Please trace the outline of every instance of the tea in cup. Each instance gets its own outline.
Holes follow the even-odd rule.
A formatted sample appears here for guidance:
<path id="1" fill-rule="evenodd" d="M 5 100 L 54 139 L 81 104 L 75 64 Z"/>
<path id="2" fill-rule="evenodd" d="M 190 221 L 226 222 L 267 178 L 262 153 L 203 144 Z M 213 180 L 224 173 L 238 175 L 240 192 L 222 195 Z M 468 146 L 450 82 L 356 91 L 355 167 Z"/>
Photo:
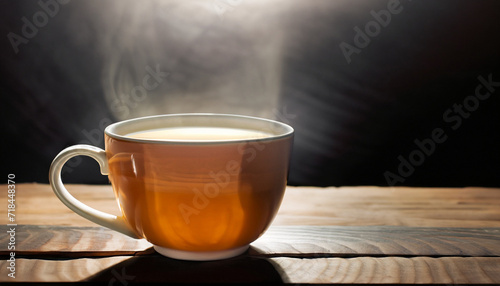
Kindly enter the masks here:
<path id="1" fill-rule="evenodd" d="M 90 145 L 76 145 L 63 150 L 53 161 L 49 175 L 52 188 L 61 201 L 78 214 L 96 223 L 135 238 L 144 238 L 153 244 L 156 251 L 168 257 L 187 260 L 212 260 L 228 258 L 244 253 L 251 243 L 264 233 L 276 215 L 282 200 L 286 186 L 294 132 L 292 127 L 280 122 L 248 116 L 217 114 L 173 114 L 132 119 L 112 124 L 105 129 L 105 151 Z M 117 217 L 91 208 L 77 200 L 67 191 L 61 180 L 61 170 L 67 160 L 78 155 L 89 156 L 97 160 L 101 167 L 101 172 L 108 175 L 122 215 Z"/>

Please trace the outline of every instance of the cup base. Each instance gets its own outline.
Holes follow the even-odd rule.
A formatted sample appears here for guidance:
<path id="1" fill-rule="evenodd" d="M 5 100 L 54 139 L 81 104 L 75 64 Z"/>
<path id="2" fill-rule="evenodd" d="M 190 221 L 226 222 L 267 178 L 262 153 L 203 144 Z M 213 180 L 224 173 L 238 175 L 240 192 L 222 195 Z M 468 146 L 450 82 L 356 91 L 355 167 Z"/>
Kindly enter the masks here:
<path id="1" fill-rule="evenodd" d="M 247 245 L 240 247 L 227 250 L 217 251 L 208 251 L 204 252 L 190 251 L 186 251 L 167 248 L 154 245 L 154 249 L 159 253 L 164 256 L 176 259 L 184 260 L 199 261 L 203 261 L 218 260 L 230 258 L 242 254 L 250 247 Z"/>

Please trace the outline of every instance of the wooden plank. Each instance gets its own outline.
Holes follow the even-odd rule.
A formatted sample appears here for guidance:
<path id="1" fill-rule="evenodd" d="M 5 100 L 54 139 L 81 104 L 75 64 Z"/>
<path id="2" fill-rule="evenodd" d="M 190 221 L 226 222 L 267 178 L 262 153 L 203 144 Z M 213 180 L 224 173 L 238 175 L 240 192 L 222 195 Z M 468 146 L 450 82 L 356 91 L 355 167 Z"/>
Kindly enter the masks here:
<path id="1" fill-rule="evenodd" d="M 263 236 L 253 243 L 250 251 L 250 255 L 268 257 L 279 256 L 302 257 L 319 257 L 382 256 L 485 256 L 500 256 L 500 228 L 423 228 L 384 226 L 369 226 L 365 227 L 349 226 L 272 226 Z M 35 257 L 82 257 L 143 254 L 151 252 L 151 244 L 144 240 L 136 240 L 111 230 L 101 227 L 24 226 L 17 226 L 16 231 L 16 255 L 26 257 L 39 255 Z M 0 255 L 7 255 L 8 237 L 6 233 L 7 226 L 0 226 Z"/>
<path id="2" fill-rule="evenodd" d="M 434 283 L 461 284 L 500 283 L 500 257 L 446 257 L 442 258 L 420 257 L 407 258 L 401 257 L 374 257 L 305 259 L 284 257 L 270 258 L 255 258 L 243 256 L 221 261 L 197 262 L 180 261 L 155 255 L 134 257 L 122 256 L 90 259 L 52 260 L 17 259 L 16 279 L 7 277 L 8 271 L 5 261 L 0 261 L 0 282 L 63 282 L 84 281 L 126 285 L 130 283 L 157 282 L 271 282 L 304 283 Z"/>
<path id="3" fill-rule="evenodd" d="M 52 226 L 32 226 L 20 225 L 16 227 L 16 255 L 27 257 L 43 253 L 43 257 L 88 257 L 103 256 L 134 255 L 140 252 L 150 253 L 154 250 L 148 250 L 152 245 L 144 239 L 134 239 L 122 234 L 103 227 L 74 227 Z M 2 225 L 0 228 L 0 255 L 7 255 L 10 251 L 7 249 L 9 236 L 5 235 L 9 227 Z"/>
<path id="4" fill-rule="evenodd" d="M 377 226 L 274 226 L 269 229 L 267 233 L 252 244 L 252 251 L 259 254 L 298 257 L 297 254 L 301 254 L 305 257 L 359 256 L 363 255 L 370 256 L 422 256 L 500 256 L 500 228 L 439 228 L 417 227 Z"/>
<path id="5" fill-rule="evenodd" d="M 500 283 L 500 258 L 471 257 L 467 258 L 459 257 L 445 257 L 441 258 L 421 257 L 406 258 L 400 257 L 391 257 L 377 258 L 371 257 L 341 258 L 303 259 L 279 257 L 271 259 L 284 282 L 289 283 L 364 283 L 403 284 L 418 283 L 461 284 Z"/>
<path id="6" fill-rule="evenodd" d="M 86 258 L 66 260 L 49 260 L 27 259 L 20 258 L 16 259 L 15 278 L 8 277 L 9 271 L 7 261 L 0 261 L 0 282 L 71 282 L 83 280 L 105 269 L 130 258 L 130 256 L 117 256 L 96 259 L 98 258 Z"/>
<path id="7" fill-rule="evenodd" d="M 107 283 L 104 285 L 126 285 L 134 283 L 161 282 L 186 282 L 190 283 L 213 282 L 240 282 L 244 283 L 267 282 L 282 282 L 281 277 L 269 260 L 242 256 L 226 260 L 202 262 L 196 262 L 184 261 L 166 258 L 159 255 L 151 255 L 135 257 L 122 256 L 90 259 L 53 260 L 17 259 L 16 277 L 13 279 L 7 276 L 9 272 L 4 261 L 0 261 L 0 282 L 94 282 Z"/>
<path id="8" fill-rule="evenodd" d="M 500 188 L 480 188 L 476 187 L 464 188 L 443 188 L 375 187 L 362 186 L 364 187 L 330 187 L 326 188 L 308 187 L 288 187 L 282 205 L 274 223 L 278 225 L 351 225 L 355 226 L 378 225 L 431 227 L 500 227 Z"/>
<path id="9" fill-rule="evenodd" d="M 22 184 L 16 184 L 16 224 L 23 224 L 52 225 L 80 226 L 96 226 L 96 224 L 85 219 L 73 212 L 60 201 L 53 192 L 49 184 L 27 183 Z M 120 211 L 114 196 L 113 191 L 110 185 L 70 185 L 65 186 L 73 196 L 90 206 L 99 210 L 115 215 L 120 215 Z M 0 208 L 0 223 L 7 224 L 6 208 Z M 0 189 L 7 188 L 6 185 L 2 185 Z"/>
<path id="10" fill-rule="evenodd" d="M 500 227 L 500 188 L 449 188 L 367 187 L 337 187 L 321 188 L 288 186 L 282 205 L 273 224 L 278 225 L 380 225 L 442 227 Z M 78 216 L 61 203 L 53 193 L 49 185 L 43 184 L 16 184 L 17 224 L 89 226 L 97 225 Z M 67 187 L 74 196 L 94 208 L 117 215 L 120 213 L 110 185 L 68 185 Z M 0 208 L 0 224 L 7 224 L 6 208 Z M 6 185 L 0 185 L 0 189 L 6 189 Z"/>

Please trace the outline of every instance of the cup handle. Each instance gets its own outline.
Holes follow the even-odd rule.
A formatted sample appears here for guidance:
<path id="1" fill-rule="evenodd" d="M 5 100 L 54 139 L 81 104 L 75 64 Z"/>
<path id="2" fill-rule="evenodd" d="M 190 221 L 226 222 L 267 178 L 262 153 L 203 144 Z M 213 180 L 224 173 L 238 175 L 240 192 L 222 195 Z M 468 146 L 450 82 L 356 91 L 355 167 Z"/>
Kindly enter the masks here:
<path id="1" fill-rule="evenodd" d="M 88 156 L 94 159 L 99 163 L 102 175 L 108 175 L 108 164 L 105 151 L 99 148 L 93 146 L 80 144 L 72 146 L 65 149 L 56 156 L 51 165 L 49 173 L 49 182 L 54 192 L 61 201 L 70 209 L 81 216 L 93 222 L 124 234 L 136 239 L 141 238 L 135 233 L 122 216 L 118 217 L 95 209 L 90 207 L 73 197 L 63 185 L 61 177 L 61 172 L 64 165 L 67 161 L 73 157 L 81 155 Z"/>

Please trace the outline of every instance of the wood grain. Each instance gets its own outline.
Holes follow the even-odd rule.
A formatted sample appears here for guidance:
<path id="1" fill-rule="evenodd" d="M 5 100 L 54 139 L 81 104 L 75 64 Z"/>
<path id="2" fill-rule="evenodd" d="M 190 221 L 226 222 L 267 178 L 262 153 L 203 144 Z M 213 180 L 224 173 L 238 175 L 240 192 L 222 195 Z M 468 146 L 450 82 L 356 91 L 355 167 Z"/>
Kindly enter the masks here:
<path id="1" fill-rule="evenodd" d="M 356 256 L 490 256 L 500 256 L 500 228 L 440 228 L 418 227 L 383 226 L 273 226 L 264 235 L 252 244 L 252 251 L 268 255 L 299 257 L 297 254 L 305 254 L 301 257 L 330 257 L 339 256 L 343 257 Z"/>
<path id="2" fill-rule="evenodd" d="M 436 227 L 500 227 L 500 189 L 490 188 L 419 188 L 397 187 L 392 188 L 382 187 L 331 187 L 327 188 L 295 187 L 288 186 L 280 210 L 273 225 L 382 225 Z M 17 224 L 83 226 L 96 226 L 95 224 L 75 214 L 59 201 L 53 193 L 49 185 L 43 184 L 17 184 Z M 74 196 L 90 206 L 102 211 L 118 215 L 120 213 L 110 185 L 67 185 L 68 189 Z M 0 208 L 0 224 L 7 224 L 6 208 Z M 4 190 L 6 185 L 0 185 Z"/>
<path id="3" fill-rule="evenodd" d="M 114 256 L 116 257 L 96 258 L 86 258 L 66 260 L 52 260 L 24 259 L 22 258 L 16 259 L 16 269 L 15 278 L 11 278 L 6 275 L 11 272 L 7 268 L 7 262 L 3 260 L 0 263 L 0 282 L 71 282 L 83 280 L 111 266 L 130 258 L 130 256 Z"/>
<path id="4" fill-rule="evenodd" d="M 58 200 L 48 185 L 38 184 L 16 184 L 16 281 L 9 280 L 6 260 L 0 260 L 0 282 L 15 282 L 95 281 L 107 283 L 115 282 L 126 272 L 131 282 L 250 282 L 273 282 L 280 281 L 298 283 L 500 283 L 500 189 L 480 188 L 411 188 L 351 187 L 327 188 L 288 187 L 280 210 L 272 226 L 244 255 L 227 260 L 207 262 L 180 261 L 163 257 L 154 252 L 146 240 L 136 240 L 96 225 L 76 215 Z M 77 198 L 96 209 L 118 215 L 120 212 L 110 186 L 68 185 L 68 189 Z M 6 224 L 0 227 L 0 257 L 8 258 Z M 0 208 L 0 223 L 7 224 L 6 208 Z"/>
<path id="5" fill-rule="evenodd" d="M 469 257 L 471 258 L 455 257 L 434 258 L 426 257 L 415 257 L 411 258 L 393 257 L 376 258 L 372 257 L 360 257 L 347 259 L 337 258 L 305 259 L 289 258 L 271 258 L 285 283 L 382 283 L 386 284 L 393 283 L 437 283 L 460 284 L 500 283 L 500 258 Z"/>
<path id="6" fill-rule="evenodd" d="M 378 225 L 427 227 L 500 227 L 500 189 L 471 187 L 467 188 L 444 188 L 374 187 L 364 186 L 366 187 L 330 187 L 326 188 L 306 187 L 288 187 L 282 205 L 274 223 L 278 225 L 348 225 L 355 226 Z"/>
<path id="7" fill-rule="evenodd" d="M 439 257 L 448 256 L 500 256 L 500 228 L 422 228 L 383 226 L 273 226 L 260 238 L 252 244 L 249 254 L 261 257 L 270 257 L 281 256 L 319 258 L 324 257 L 384 256 L 435 256 Z M 111 230 L 101 227 L 22 226 L 18 226 L 16 230 L 16 255 L 24 257 L 82 257 L 128 255 L 135 255 L 139 253 L 149 253 L 151 244 L 144 240 L 136 240 Z M 6 255 L 10 252 L 7 249 L 8 237 L 5 233 L 8 227 L 0 226 L 0 255 Z"/>
<path id="8" fill-rule="evenodd" d="M 52 226 L 31 226 L 21 225 L 16 227 L 16 255 L 27 257 L 34 256 L 42 254 L 43 258 L 53 257 L 57 258 L 78 257 L 114 256 L 121 255 L 134 255 L 140 252 L 144 252 L 152 246 L 150 243 L 143 239 L 134 239 L 122 234 L 103 227 L 74 227 Z M 9 227 L 5 226 L 0 226 L 0 255 L 5 255 L 9 253 L 7 246 L 9 237 L 4 234 Z"/>
<path id="9" fill-rule="evenodd" d="M 276 282 L 276 277 L 286 283 L 437 283 L 460 284 L 483 283 L 500 283 L 500 258 L 468 257 L 446 257 L 442 258 L 420 257 L 407 258 L 401 257 L 382 257 L 330 258 L 304 259 L 283 257 L 260 259 L 256 260 L 248 257 L 240 257 L 224 261 L 198 262 L 189 262 L 170 259 L 156 255 L 135 257 L 123 256 L 90 259 L 50 260 L 17 259 L 18 264 L 15 282 L 55 282 L 92 281 L 111 283 L 121 277 L 128 283 L 155 282 L 242 282 L 253 281 L 257 278 L 265 282 Z M 6 261 L 0 261 L 0 282 L 14 282 L 7 274 Z"/>
<path id="10" fill-rule="evenodd" d="M 16 224 L 23 224 L 52 225 L 80 226 L 96 226 L 96 224 L 85 219 L 73 212 L 62 203 L 56 196 L 48 184 L 41 184 L 34 183 L 30 184 L 16 184 Z M 110 185 L 65 185 L 72 195 L 86 204 L 99 210 L 115 215 L 120 215 L 120 211 L 114 196 L 113 191 Z M 0 208 L 0 223 L 7 224 L 6 208 Z"/>

